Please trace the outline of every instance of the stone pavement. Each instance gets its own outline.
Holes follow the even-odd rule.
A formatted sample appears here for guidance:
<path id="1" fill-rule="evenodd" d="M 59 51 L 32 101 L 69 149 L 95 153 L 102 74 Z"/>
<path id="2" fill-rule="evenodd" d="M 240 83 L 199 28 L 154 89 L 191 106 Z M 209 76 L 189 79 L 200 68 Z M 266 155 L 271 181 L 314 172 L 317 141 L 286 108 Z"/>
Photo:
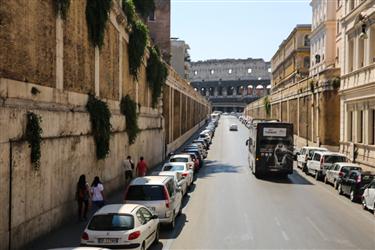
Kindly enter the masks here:
<path id="1" fill-rule="evenodd" d="M 86 226 L 87 221 L 85 222 L 79 222 L 75 217 L 72 218 L 59 228 L 44 236 L 36 240 L 24 249 L 31 250 L 42 250 L 54 248 L 69 247 L 75 246 L 79 246 L 80 242 L 80 238 L 83 231 Z M 107 195 L 107 204 L 117 204 L 123 202 L 124 188 L 115 192 L 111 194 Z M 195 138 L 196 138 L 201 130 L 200 128 L 196 133 L 185 142 L 177 151 L 181 150 Z M 149 170 L 149 174 L 162 170 L 161 169 L 163 162 L 155 167 Z M 90 210 L 89 217 L 90 219 L 94 212 Z"/>

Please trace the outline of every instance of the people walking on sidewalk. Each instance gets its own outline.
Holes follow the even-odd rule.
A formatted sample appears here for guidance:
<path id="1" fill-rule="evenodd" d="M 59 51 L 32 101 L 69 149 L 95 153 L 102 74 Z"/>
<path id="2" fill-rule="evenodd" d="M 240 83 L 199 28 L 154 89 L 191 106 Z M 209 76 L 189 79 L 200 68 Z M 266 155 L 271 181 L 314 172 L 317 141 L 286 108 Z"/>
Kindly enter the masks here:
<path id="1" fill-rule="evenodd" d="M 90 189 L 88 184 L 86 181 L 86 177 L 85 175 L 81 175 L 77 183 L 76 192 L 76 198 L 78 206 L 78 217 L 79 221 L 82 221 L 87 220 L 87 215 L 88 209 L 90 202 Z"/>
<path id="2" fill-rule="evenodd" d="M 139 177 L 141 177 L 146 175 L 147 171 L 148 168 L 143 156 L 141 156 L 140 159 L 140 161 L 138 162 L 136 170 L 138 178 Z"/>
<path id="3" fill-rule="evenodd" d="M 93 206 L 96 208 L 94 209 L 98 209 L 104 206 L 105 204 L 104 191 L 104 187 L 98 176 L 96 176 L 93 181 L 91 187 L 91 191 Z"/>
<path id="4" fill-rule="evenodd" d="M 132 162 L 131 156 L 128 156 L 126 160 L 124 160 L 123 165 L 125 173 L 125 183 L 128 184 L 133 177 L 134 165 L 133 160 Z"/>

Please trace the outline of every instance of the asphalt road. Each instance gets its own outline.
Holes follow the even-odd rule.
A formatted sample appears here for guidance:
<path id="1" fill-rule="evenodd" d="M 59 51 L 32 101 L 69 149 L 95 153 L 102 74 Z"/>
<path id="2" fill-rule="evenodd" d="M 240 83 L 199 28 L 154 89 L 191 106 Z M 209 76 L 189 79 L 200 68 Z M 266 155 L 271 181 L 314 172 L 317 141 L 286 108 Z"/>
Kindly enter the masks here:
<path id="1" fill-rule="evenodd" d="M 362 210 L 360 204 L 353 204 L 346 197 L 340 196 L 332 187 L 316 181 L 297 170 L 285 180 L 274 177 L 260 180 L 255 178 L 249 170 L 247 160 L 247 150 L 245 144 L 248 134 L 248 129 L 234 117 L 222 115 L 205 166 L 200 172 L 192 190 L 184 200 L 184 209 L 177 221 L 177 225 L 174 231 L 162 230 L 160 243 L 150 249 L 375 249 L 375 217 L 368 212 Z M 239 131 L 235 132 L 229 131 L 229 125 L 236 122 L 239 126 Z"/>

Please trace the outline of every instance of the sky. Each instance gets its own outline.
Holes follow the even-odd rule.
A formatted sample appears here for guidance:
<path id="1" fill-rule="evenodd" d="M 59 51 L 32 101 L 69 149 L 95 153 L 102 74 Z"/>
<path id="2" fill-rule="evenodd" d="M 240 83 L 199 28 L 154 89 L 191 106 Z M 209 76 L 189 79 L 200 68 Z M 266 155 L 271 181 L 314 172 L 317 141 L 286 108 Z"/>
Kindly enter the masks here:
<path id="1" fill-rule="evenodd" d="M 266 60 L 270 60 L 282 41 L 286 38 L 297 24 L 310 24 L 312 16 L 310 1 L 304 0 L 171 0 L 171 36 L 185 41 L 190 47 L 190 55 L 192 61 L 212 59 L 238 58 L 262 58 Z"/>

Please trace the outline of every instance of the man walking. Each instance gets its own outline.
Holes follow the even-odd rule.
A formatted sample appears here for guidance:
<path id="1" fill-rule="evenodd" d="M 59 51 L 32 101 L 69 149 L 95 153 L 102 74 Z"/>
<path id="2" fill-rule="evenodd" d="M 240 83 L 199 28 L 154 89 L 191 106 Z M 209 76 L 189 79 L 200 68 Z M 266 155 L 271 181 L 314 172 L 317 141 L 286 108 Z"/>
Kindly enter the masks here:
<path id="1" fill-rule="evenodd" d="M 137 165 L 136 172 L 137 170 L 137 176 L 140 177 L 145 176 L 147 172 L 148 167 L 147 166 L 146 161 L 145 163 L 144 159 L 142 155 L 140 158 L 140 160 Z"/>
<path id="2" fill-rule="evenodd" d="M 127 157 L 126 161 L 125 159 L 123 165 L 125 173 L 125 183 L 128 184 L 133 177 L 134 164 L 132 160 L 131 161 L 131 156 L 127 156 Z"/>

